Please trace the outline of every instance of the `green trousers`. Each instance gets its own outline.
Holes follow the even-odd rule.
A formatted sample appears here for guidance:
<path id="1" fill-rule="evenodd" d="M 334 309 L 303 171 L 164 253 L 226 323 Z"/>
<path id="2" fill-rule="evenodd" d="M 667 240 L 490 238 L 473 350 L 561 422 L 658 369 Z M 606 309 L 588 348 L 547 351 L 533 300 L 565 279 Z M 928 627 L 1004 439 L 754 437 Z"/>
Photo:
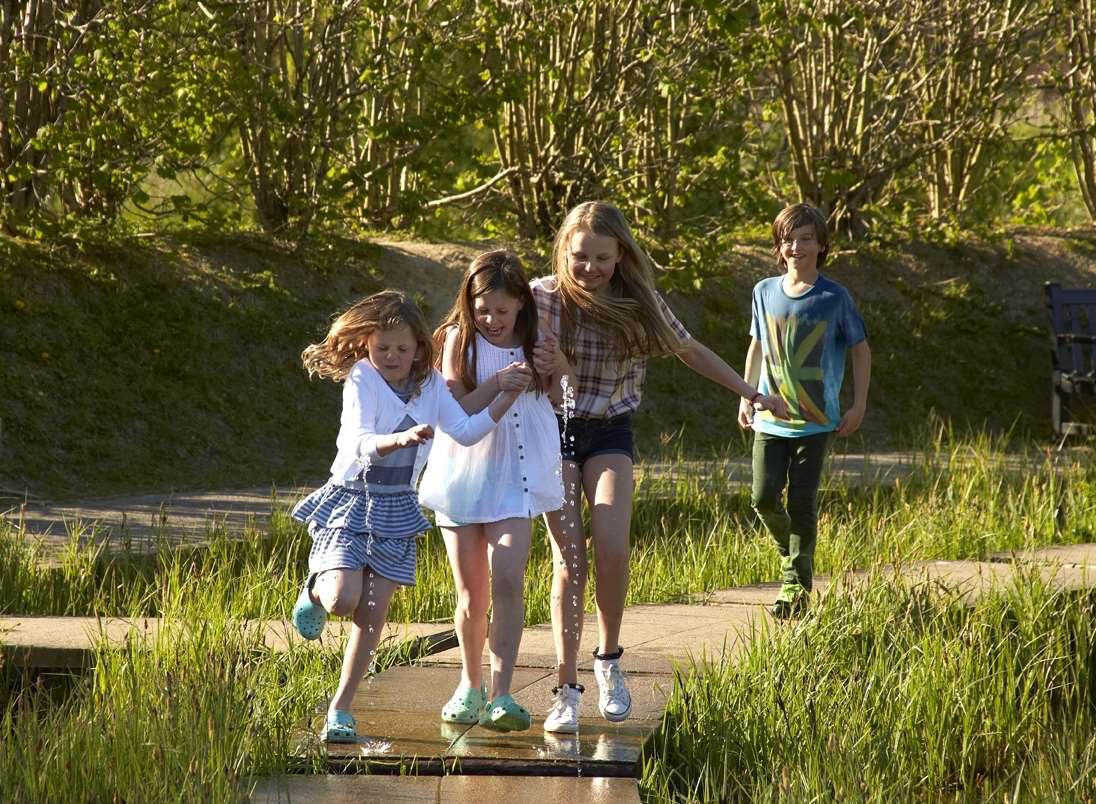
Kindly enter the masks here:
<path id="1" fill-rule="evenodd" d="M 752 505 L 774 539 L 783 561 L 783 583 L 800 583 L 808 592 L 813 588 L 813 562 L 817 533 L 817 497 L 824 461 L 832 434 L 827 432 L 797 437 L 778 436 L 757 432 L 754 438 L 752 461 L 753 474 Z M 782 500 L 787 486 L 787 506 Z"/>

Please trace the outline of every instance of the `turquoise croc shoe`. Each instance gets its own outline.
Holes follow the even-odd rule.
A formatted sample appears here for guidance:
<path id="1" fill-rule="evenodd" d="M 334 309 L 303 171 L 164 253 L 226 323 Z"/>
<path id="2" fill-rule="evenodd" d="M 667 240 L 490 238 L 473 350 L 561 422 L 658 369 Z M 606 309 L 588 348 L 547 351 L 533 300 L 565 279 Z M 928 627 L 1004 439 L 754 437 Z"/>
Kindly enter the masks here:
<path id="1" fill-rule="evenodd" d="M 321 636 L 326 622 L 327 612 L 321 605 L 312 601 L 310 592 L 315 580 L 316 574 L 309 576 L 294 606 L 292 613 L 292 621 L 294 626 L 303 638 L 307 640 L 315 640 Z"/>
<path id="2" fill-rule="evenodd" d="M 328 712 L 321 738 L 326 743 L 355 743 L 358 739 L 355 720 L 350 712 L 343 710 L 335 710 Z"/>
<path id="3" fill-rule="evenodd" d="M 486 699 L 486 691 L 482 688 L 478 689 L 462 686 L 457 688 L 450 700 L 443 706 L 441 713 L 442 720 L 449 723 L 455 723 L 465 725 L 473 725 L 479 722 Z"/>
<path id="4" fill-rule="evenodd" d="M 502 732 L 529 730 L 531 723 L 531 717 L 529 711 L 518 704 L 510 694 L 497 697 L 486 705 L 479 720 L 479 725 L 489 729 Z"/>

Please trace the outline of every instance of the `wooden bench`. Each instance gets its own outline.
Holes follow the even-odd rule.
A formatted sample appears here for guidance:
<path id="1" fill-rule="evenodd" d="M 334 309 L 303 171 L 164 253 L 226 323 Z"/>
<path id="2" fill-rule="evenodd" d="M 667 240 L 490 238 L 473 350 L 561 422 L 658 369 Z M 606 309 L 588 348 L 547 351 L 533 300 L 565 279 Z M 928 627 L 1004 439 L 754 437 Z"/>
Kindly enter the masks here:
<path id="1" fill-rule="evenodd" d="M 1052 423 L 1054 431 L 1064 440 L 1070 435 L 1087 435 L 1096 432 L 1096 421 L 1077 414 L 1084 412 L 1086 402 L 1096 402 L 1096 289 L 1066 289 L 1055 283 L 1047 283 L 1045 287 L 1046 300 L 1051 323 L 1052 383 Z"/>

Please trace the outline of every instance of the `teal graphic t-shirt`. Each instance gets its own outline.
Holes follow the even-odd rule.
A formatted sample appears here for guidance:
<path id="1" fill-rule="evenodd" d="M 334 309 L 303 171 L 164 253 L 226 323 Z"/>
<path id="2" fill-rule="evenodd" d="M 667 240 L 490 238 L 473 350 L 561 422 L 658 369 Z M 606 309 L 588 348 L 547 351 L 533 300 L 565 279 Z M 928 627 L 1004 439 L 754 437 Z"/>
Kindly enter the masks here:
<path id="1" fill-rule="evenodd" d="M 799 297 L 788 296 L 783 287 L 783 275 L 760 281 L 753 289 L 751 335 L 762 344 L 763 366 L 759 390 L 766 395 L 781 395 L 788 405 L 790 419 L 780 420 L 767 411 L 757 413 L 752 421 L 754 431 L 783 436 L 801 436 L 835 430 L 841 417 L 839 397 L 844 373 L 846 351 L 867 338 L 864 322 L 847 289 L 820 274 L 814 285 Z"/>

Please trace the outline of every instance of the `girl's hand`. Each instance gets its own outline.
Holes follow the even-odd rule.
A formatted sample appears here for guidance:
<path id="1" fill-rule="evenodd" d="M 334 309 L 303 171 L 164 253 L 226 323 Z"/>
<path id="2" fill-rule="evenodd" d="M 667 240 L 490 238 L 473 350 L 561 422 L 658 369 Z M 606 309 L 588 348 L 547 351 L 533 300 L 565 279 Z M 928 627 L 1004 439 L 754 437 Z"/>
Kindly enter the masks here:
<path id="1" fill-rule="evenodd" d="M 421 424 L 400 432 L 396 435 L 396 443 L 398 448 L 403 448 L 424 443 L 433 437 L 434 431 L 432 426 L 425 424 Z"/>
<path id="2" fill-rule="evenodd" d="M 555 336 L 547 333 L 534 345 L 533 356 L 533 361 L 538 373 L 551 376 L 562 366 L 563 357 L 558 340 Z"/>
<path id="3" fill-rule="evenodd" d="M 525 362 L 515 362 L 496 372 L 496 378 L 501 392 L 516 391 L 520 392 L 526 390 L 532 382 L 533 375 L 531 370 Z"/>
<path id="4" fill-rule="evenodd" d="M 740 401 L 738 415 L 738 424 L 743 429 L 750 429 L 752 422 L 754 412 L 754 408 L 748 399 L 740 397 Z"/>
<path id="5" fill-rule="evenodd" d="M 760 398 L 753 406 L 755 410 L 766 410 L 772 413 L 776 418 L 783 419 L 788 419 L 788 411 L 786 402 L 781 396 L 775 395 L 767 395 Z"/>

